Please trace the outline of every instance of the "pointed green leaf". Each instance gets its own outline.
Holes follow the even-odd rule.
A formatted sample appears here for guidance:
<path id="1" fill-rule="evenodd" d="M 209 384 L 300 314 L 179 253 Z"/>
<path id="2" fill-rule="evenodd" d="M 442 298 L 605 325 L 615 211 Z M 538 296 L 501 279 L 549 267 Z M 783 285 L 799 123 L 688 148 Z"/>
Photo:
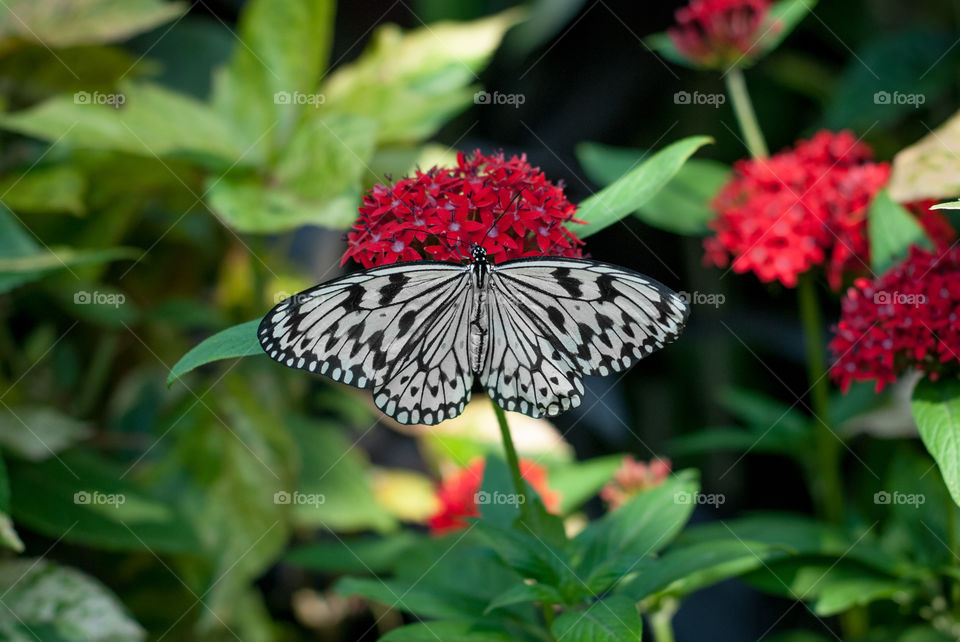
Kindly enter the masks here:
<path id="1" fill-rule="evenodd" d="M 582 611 L 569 611 L 557 618 L 550 630 L 554 636 L 567 642 L 636 642 L 642 639 L 642 623 L 635 603 L 627 598 L 615 595 L 595 602 Z"/>
<path id="2" fill-rule="evenodd" d="M 911 404 L 914 417 L 924 444 L 939 466 L 940 472 L 954 501 L 960 506 L 960 381 L 953 379 L 945 379 L 938 381 L 923 379 L 916 386 Z"/>
<path id="3" fill-rule="evenodd" d="M 915 245 L 930 247 L 930 243 L 923 229 L 914 217 L 904 208 L 892 200 L 886 190 L 882 190 L 875 196 L 868 213 L 868 233 L 870 246 L 871 264 L 873 271 L 878 274 L 883 272 L 893 263 L 905 257 L 910 246 Z"/>
<path id="4" fill-rule="evenodd" d="M 232 327 L 222 331 L 206 339 L 192 349 L 177 362 L 171 370 L 167 378 L 168 386 L 184 374 L 200 366 L 217 360 L 264 354 L 256 335 L 261 319 L 256 319 Z"/>

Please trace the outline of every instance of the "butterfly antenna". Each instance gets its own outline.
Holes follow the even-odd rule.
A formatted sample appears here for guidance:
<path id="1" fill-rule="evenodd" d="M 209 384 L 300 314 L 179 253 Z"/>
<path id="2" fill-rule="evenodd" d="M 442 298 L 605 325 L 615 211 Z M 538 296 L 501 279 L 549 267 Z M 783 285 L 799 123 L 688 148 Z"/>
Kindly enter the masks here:
<path id="1" fill-rule="evenodd" d="M 496 217 L 491 225 L 485 233 L 478 245 L 482 248 L 484 243 L 487 239 L 490 233 L 496 226 L 499 221 L 509 210 L 511 206 L 515 203 L 522 193 L 522 189 L 521 188 L 497 217 Z"/>

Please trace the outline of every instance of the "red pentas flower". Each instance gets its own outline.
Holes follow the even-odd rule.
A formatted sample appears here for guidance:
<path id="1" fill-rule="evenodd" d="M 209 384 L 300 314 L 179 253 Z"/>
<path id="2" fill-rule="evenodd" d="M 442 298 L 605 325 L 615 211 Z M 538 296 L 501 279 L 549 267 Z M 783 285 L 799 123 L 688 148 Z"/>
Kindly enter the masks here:
<path id="1" fill-rule="evenodd" d="M 637 460 L 631 456 L 626 456 L 620 466 L 614 474 L 613 479 L 600 490 L 600 497 L 607 503 L 609 510 L 615 510 L 640 493 L 662 485 L 671 472 L 671 463 L 669 459 L 656 458 L 647 463 Z"/>
<path id="2" fill-rule="evenodd" d="M 675 14 L 676 26 L 667 30 L 670 40 L 681 55 L 690 62 L 702 67 L 718 69 L 734 64 L 746 62 L 760 53 L 763 48 L 762 41 L 777 33 L 781 27 L 777 22 L 773 21 L 769 13 L 770 2 L 766 0 L 693 0 L 688 6 L 678 9 Z"/>
<path id="3" fill-rule="evenodd" d="M 467 527 L 466 518 L 479 516 L 477 501 L 482 482 L 485 463 L 484 459 L 477 459 L 464 468 L 445 478 L 438 489 L 437 496 L 440 506 L 435 514 L 428 521 L 432 534 L 440 535 Z M 549 488 L 546 469 L 531 461 L 522 458 L 519 462 L 522 477 L 530 484 L 540 497 L 546 509 L 551 512 L 559 511 L 560 494 Z"/>
<path id="4" fill-rule="evenodd" d="M 575 207 L 565 198 L 562 187 L 547 180 L 539 169 L 530 165 L 525 156 L 505 158 L 503 154 L 483 155 L 477 150 L 470 158 L 459 152 L 456 167 L 431 169 L 388 185 L 378 184 L 364 196 L 358 219 L 347 236 L 349 246 L 342 260 L 354 259 L 365 267 L 411 260 L 432 259 L 456 262 L 468 256 L 472 244 L 482 244 L 492 262 L 535 255 L 580 257 L 582 242 L 565 225 L 574 221 Z"/>
<path id="5" fill-rule="evenodd" d="M 877 393 L 908 369 L 915 368 L 925 372 L 933 379 L 960 370 L 960 263 L 960 247 L 954 247 L 942 252 L 931 251 L 913 246 L 908 257 L 874 280 L 857 279 L 842 301 L 842 314 L 829 347 L 836 360 L 830 369 L 833 378 L 845 392 L 852 382 L 874 380 Z"/>
<path id="6" fill-rule="evenodd" d="M 872 153 L 869 147 L 857 141 L 852 133 L 821 131 L 810 139 L 767 159 L 742 160 L 735 164 L 733 176 L 719 192 L 712 205 L 719 215 L 710 224 L 716 235 L 705 240 L 706 262 L 725 268 L 732 261 L 732 269 L 739 273 L 752 271 L 764 282 L 779 280 L 786 287 L 795 287 L 799 275 L 816 266 L 823 266 L 831 287 L 838 290 L 846 273 L 864 273 L 869 265 L 866 214 L 872 198 L 889 179 L 889 164 L 871 162 Z"/>

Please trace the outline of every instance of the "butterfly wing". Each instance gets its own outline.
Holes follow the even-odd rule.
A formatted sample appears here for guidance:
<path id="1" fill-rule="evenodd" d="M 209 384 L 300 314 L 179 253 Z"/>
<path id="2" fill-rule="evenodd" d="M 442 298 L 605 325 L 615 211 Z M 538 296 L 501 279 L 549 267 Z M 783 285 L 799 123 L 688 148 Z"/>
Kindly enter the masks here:
<path id="1" fill-rule="evenodd" d="M 293 296 L 276 305 L 264 318 L 257 333 L 262 348 L 271 358 L 290 367 L 315 372 L 356 387 L 371 389 L 376 406 L 401 423 L 436 423 L 459 414 L 469 399 L 474 376 L 469 365 L 469 322 L 475 297 L 469 266 L 429 261 L 384 266 L 341 277 Z"/>
<path id="2" fill-rule="evenodd" d="M 517 260 L 491 266 L 487 303 L 489 322 L 486 350 L 480 381 L 497 404 L 504 408 L 533 416 L 553 416 L 579 405 L 583 395 L 582 375 L 604 375 L 622 371 L 678 337 L 689 313 L 688 305 L 680 296 L 651 278 L 613 265 L 587 260 L 540 257 Z"/>

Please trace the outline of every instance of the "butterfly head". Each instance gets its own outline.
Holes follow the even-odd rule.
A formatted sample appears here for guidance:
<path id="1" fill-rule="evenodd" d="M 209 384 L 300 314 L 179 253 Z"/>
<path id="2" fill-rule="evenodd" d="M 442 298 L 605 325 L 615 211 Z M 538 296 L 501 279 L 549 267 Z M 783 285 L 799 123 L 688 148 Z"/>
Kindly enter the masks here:
<path id="1" fill-rule="evenodd" d="M 472 262 L 487 263 L 487 252 L 482 246 L 478 244 L 474 244 L 471 249 L 471 256 Z"/>

